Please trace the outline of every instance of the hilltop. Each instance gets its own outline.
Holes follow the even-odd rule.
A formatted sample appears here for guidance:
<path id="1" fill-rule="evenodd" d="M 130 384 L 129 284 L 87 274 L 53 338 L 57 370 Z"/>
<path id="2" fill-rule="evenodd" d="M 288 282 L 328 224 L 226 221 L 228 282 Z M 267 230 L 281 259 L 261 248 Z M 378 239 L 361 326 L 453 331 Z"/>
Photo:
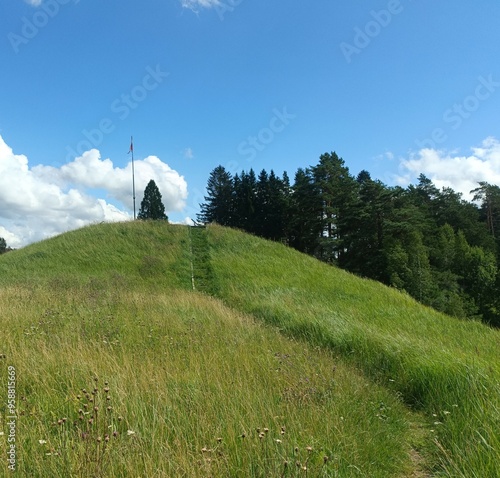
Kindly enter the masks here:
<path id="1" fill-rule="evenodd" d="M 5 338 L 0 347 L 2 382 L 6 382 L 8 367 L 14 367 L 17 375 L 16 466 L 22 476 L 124 476 L 185 477 L 232 476 L 418 477 L 429 476 L 470 477 L 499 477 L 499 333 L 477 322 L 453 319 L 418 304 L 408 296 L 373 281 L 364 280 L 279 244 L 219 226 L 196 228 L 140 221 L 90 226 L 0 256 L 0 324 Z M 1 429 L 7 432 L 7 406 L 2 405 Z M 2 456 L 7 454 L 7 440 L 0 440 Z"/>

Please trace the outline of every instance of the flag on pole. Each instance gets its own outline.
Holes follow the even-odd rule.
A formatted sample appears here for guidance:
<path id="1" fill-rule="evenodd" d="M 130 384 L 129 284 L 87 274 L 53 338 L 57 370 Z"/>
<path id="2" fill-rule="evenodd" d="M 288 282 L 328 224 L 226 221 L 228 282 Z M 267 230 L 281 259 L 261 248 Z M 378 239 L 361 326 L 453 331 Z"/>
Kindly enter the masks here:
<path id="1" fill-rule="evenodd" d="M 136 209 L 135 198 L 136 200 L 135 191 L 135 182 L 134 161 L 133 141 L 133 137 L 131 135 L 131 139 L 130 148 L 128 154 L 132 152 L 132 187 L 133 197 L 133 201 L 134 221 L 136 218 Z"/>

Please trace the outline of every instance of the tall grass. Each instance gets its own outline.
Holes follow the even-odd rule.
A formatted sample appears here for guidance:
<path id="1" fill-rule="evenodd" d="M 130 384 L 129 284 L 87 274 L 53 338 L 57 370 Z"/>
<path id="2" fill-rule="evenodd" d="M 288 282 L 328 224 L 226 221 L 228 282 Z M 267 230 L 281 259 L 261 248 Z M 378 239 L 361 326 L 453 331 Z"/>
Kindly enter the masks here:
<path id="1" fill-rule="evenodd" d="M 499 332 L 479 323 L 450 318 L 420 305 L 408 296 L 374 282 L 360 279 L 348 273 L 320 263 L 285 247 L 233 231 L 214 226 L 207 230 L 212 250 L 211 261 L 221 296 L 226 304 L 275 326 L 287 335 L 336 352 L 363 371 L 370 378 L 394 391 L 414 410 L 420 410 L 427 418 L 427 428 L 433 437 L 429 445 L 434 457 L 436 475 L 467 478 L 500 476 L 500 371 Z"/>
<path id="2" fill-rule="evenodd" d="M 190 291 L 190 254 L 187 228 L 139 222 L 128 224 L 92 226 L 0 257 L 0 327 L 3 335 L 0 350 L 0 384 L 6 384 L 7 367 L 16 367 L 17 420 L 16 424 L 17 474 L 32 477 L 229 477 L 408 477 L 418 467 L 409 454 L 416 445 L 413 425 L 418 417 L 408 411 L 391 391 L 374 383 L 330 350 L 292 339 L 209 296 Z M 0 431 L 7 431 L 6 386 L 0 386 Z M 5 435 L 0 437 L 0 475 L 8 476 Z"/>

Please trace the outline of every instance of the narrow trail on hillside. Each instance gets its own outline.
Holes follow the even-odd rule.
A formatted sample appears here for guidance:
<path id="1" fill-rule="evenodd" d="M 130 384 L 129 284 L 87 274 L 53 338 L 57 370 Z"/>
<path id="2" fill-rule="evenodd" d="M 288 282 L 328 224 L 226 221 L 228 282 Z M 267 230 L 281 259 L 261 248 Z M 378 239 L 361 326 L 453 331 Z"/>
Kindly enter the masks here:
<path id="1" fill-rule="evenodd" d="M 202 226 L 189 226 L 189 246 L 191 270 L 191 278 L 193 290 L 207 294 L 220 299 L 222 296 L 216 274 L 213 269 L 212 264 L 211 248 L 206 227 Z M 408 409 L 413 417 L 410 419 L 413 438 L 408 444 L 408 448 L 407 452 L 413 469 L 402 471 L 401 478 L 432 478 L 432 474 L 428 470 L 431 459 L 425 456 L 426 454 L 421 446 L 426 440 L 422 434 L 422 417 L 409 408 Z M 259 317 L 255 316 L 258 321 Z"/>
<path id="2" fill-rule="evenodd" d="M 195 290 L 216 296 L 217 290 L 215 276 L 212 269 L 210 259 L 210 250 L 205 227 L 203 226 L 189 226 L 191 260 L 191 276 L 193 290 Z"/>

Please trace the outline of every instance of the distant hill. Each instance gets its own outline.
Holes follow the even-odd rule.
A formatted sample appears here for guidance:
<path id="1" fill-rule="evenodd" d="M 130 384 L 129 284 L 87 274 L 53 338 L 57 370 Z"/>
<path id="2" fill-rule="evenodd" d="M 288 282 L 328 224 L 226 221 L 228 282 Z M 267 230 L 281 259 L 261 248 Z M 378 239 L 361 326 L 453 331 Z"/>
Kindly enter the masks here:
<path id="1" fill-rule="evenodd" d="M 453 319 L 418 304 L 407 295 L 324 264 L 284 246 L 219 226 L 188 228 L 148 220 L 86 227 L 0 256 L 0 326 L 5 338 L 0 345 L 1 382 L 6 384 L 15 372 L 15 392 L 4 390 L 0 407 L 0 426 L 5 438 L 15 431 L 15 466 L 20 476 L 41 477 L 63 476 L 310 477 L 500 477 L 500 409 L 499 332 L 476 322 Z M 16 420 L 7 406 L 7 394 L 15 394 Z M 0 439 L 0 452 L 7 457 L 9 441 Z M 0 469 L 7 474 L 9 463 L 3 460 Z"/>

